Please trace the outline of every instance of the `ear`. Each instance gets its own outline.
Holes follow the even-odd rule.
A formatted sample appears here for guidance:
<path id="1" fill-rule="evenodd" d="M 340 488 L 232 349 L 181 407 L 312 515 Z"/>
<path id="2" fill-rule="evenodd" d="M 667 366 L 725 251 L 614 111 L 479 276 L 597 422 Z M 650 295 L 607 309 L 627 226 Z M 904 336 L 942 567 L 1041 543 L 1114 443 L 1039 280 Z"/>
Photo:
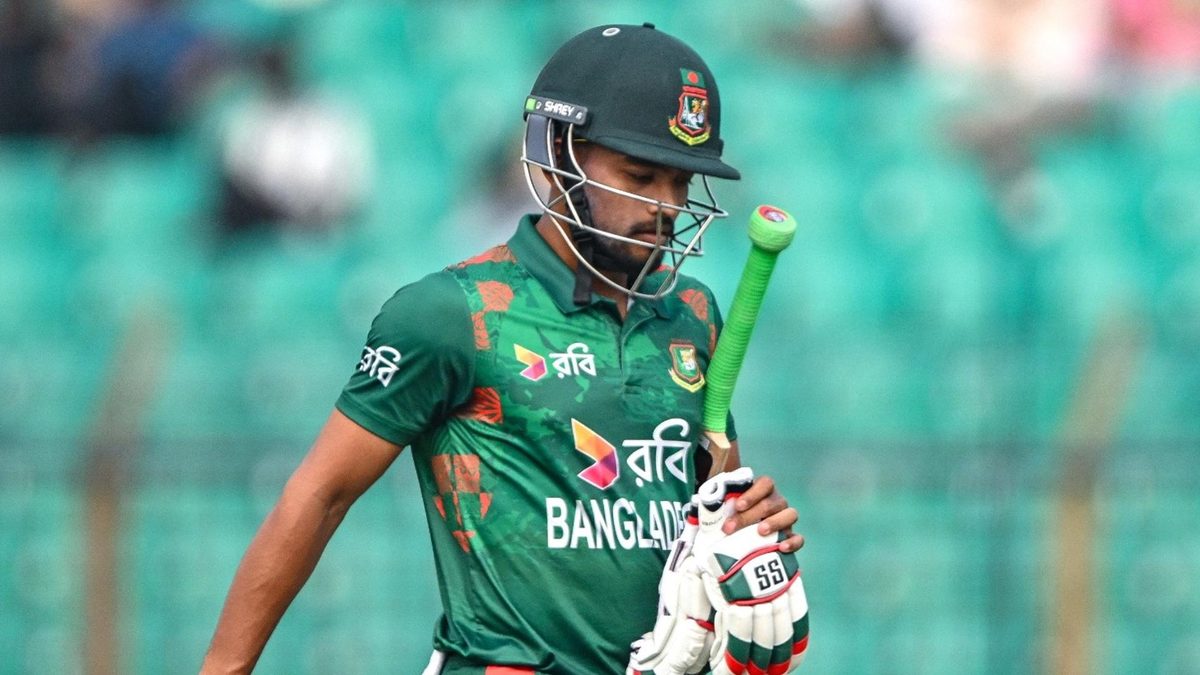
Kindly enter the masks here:
<path id="1" fill-rule="evenodd" d="M 579 165 L 580 170 L 586 164 L 587 158 L 590 154 L 591 144 L 580 139 L 576 139 L 573 146 L 573 154 Z M 554 151 L 556 156 L 557 166 L 562 167 L 568 166 L 563 137 L 561 136 L 555 138 L 554 145 Z"/>
<path id="2" fill-rule="evenodd" d="M 569 163 L 563 137 L 559 136 L 554 139 L 553 151 L 556 166 L 562 169 L 573 166 L 572 170 L 585 170 L 584 167 L 587 163 L 587 158 L 590 154 L 590 144 L 576 140 L 573 145 L 573 153 L 576 163 Z M 543 174 L 554 190 L 555 184 L 555 176 L 543 170 Z M 559 175 L 557 180 L 564 181 L 569 186 L 575 183 L 568 178 Z M 556 195 L 560 193 L 556 188 L 555 191 Z"/>

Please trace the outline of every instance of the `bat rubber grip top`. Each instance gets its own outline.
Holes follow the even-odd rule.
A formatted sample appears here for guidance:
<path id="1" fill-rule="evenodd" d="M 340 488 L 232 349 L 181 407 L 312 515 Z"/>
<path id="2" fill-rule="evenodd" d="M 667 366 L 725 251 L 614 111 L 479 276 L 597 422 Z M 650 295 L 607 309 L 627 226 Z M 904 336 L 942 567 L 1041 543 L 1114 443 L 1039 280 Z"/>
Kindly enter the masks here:
<path id="1" fill-rule="evenodd" d="M 703 419 L 703 426 L 707 431 L 722 433 L 726 431 L 728 414 L 733 390 L 767 286 L 779 253 L 791 243 L 796 229 L 796 221 L 787 213 L 774 207 L 763 205 L 754 210 L 749 223 L 749 236 L 753 244 L 732 302 L 716 351 L 708 368 Z"/>
<path id="2" fill-rule="evenodd" d="M 755 209 L 750 219 L 749 226 L 749 236 L 754 246 L 768 252 L 779 253 L 792 243 L 797 225 L 795 219 L 787 213 L 778 208 L 766 205 L 762 205 Z"/>

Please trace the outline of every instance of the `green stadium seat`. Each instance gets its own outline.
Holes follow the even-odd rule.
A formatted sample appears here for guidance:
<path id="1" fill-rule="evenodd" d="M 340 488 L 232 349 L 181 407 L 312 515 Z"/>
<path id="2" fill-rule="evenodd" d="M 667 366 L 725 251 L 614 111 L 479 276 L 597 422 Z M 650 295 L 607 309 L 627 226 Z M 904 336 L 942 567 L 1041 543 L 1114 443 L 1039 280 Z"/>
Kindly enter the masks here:
<path id="1" fill-rule="evenodd" d="M 345 329 L 344 334 L 347 339 L 364 340 L 373 319 L 377 316 L 383 305 L 397 290 L 428 272 L 420 270 L 415 262 L 399 269 L 393 260 L 372 255 L 365 257 L 351 266 L 342 278 L 338 292 L 337 318 Z"/>
<path id="2" fill-rule="evenodd" d="M 58 143 L 47 141 L 24 141 L 0 140 L 0 248 L 7 250 L 14 248 L 37 247 L 52 244 L 62 225 L 63 173 L 68 160 L 65 148 Z"/>
<path id="3" fill-rule="evenodd" d="M 429 254 L 414 243 L 442 234 L 431 228 L 445 217 L 448 203 L 462 194 L 443 178 L 441 162 L 431 161 L 427 164 L 414 164 L 410 161 L 401 159 L 380 165 L 376 178 L 377 187 L 364 206 L 355 234 L 358 250 L 373 257 L 389 260 L 400 275 L 415 279 L 431 271 Z"/>
<path id="4" fill-rule="evenodd" d="M 0 266 L 0 341 L 19 340 L 22 335 L 36 335 L 46 340 L 67 338 L 71 328 L 67 318 L 70 281 L 73 277 L 76 260 L 74 255 L 58 246 L 46 245 L 27 249 L 17 246 L 6 247 L 4 262 Z"/>
<path id="5" fill-rule="evenodd" d="M 965 246 L 989 247 L 995 244 L 994 209 L 989 205 L 990 191 L 978 167 L 969 163 L 928 158 L 920 161 L 906 161 L 882 167 L 867 177 L 859 199 L 859 215 L 870 239 L 878 242 L 889 250 L 905 253 L 922 247 L 957 248 Z"/>
<path id="6" fill-rule="evenodd" d="M 725 71 L 739 72 L 740 78 L 722 81 L 722 133 L 732 157 L 743 157 L 749 160 L 734 166 L 798 167 L 810 162 L 842 159 L 854 133 L 850 117 L 850 85 L 836 76 L 806 71 L 793 65 L 771 67 L 744 58 L 727 60 Z M 730 90 L 742 95 L 729 95 Z"/>
<path id="7" fill-rule="evenodd" d="M 1138 206 L 1134 191 L 1125 188 L 1131 179 L 1127 170 L 1118 163 L 1118 148 L 1101 141 L 1047 144 L 1039 149 L 1038 165 L 1040 194 L 1040 204 L 1031 216 L 1034 220 L 1032 227 L 1048 235 L 1050 241 L 1067 245 L 1085 243 L 1088 247 L 1127 251 L 1136 247 L 1139 237 L 1137 230 Z"/>
<path id="8" fill-rule="evenodd" d="M 348 268 L 347 252 L 336 234 L 330 238 L 284 233 L 234 241 L 209 267 L 211 286 L 200 310 L 204 315 L 208 327 L 200 333 L 203 337 L 224 339 L 235 337 L 243 344 L 266 344 L 289 335 L 306 335 L 313 337 L 328 335 L 336 329 L 337 291 L 342 277 Z"/>
<path id="9" fill-rule="evenodd" d="M 841 245 L 852 246 L 859 242 L 856 219 L 860 190 L 851 169 L 837 158 L 815 153 L 799 161 L 786 157 L 786 147 L 777 147 L 768 155 L 752 152 L 745 156 L 762 156 L 762 161 L 748 162 L 742 169 L 744 179 L 739 182 L 713 181 L 718 201 L 733 214 L 727 221 L 718 222 L 713 228 L 738 230 L 738 242 L 743 236 L 745 215 L 760 203 L 768 202 L 786 210 L 805 222 L 796 235 L 796 249 L 806 245 L 827 246 Z"/>
<path id="10" fill-rule="evenodd" d="M 252 433 L 263 437 L 293 439 L 300 445 L 305 445 L 314 437 L 332 410 L 335 401 L 354 370 L 361 353 L 361 338 L 353 342 L 282 338 L 249 353 L 244 372 L 239 373 L 242 404 L 246 410 Z"/>
<path id="11" fill-rule="evenodd" d="M 204 272 L 194 251 L 179 249 L 169 251 L 147 252 L 136 246 L 111 246 L 83 258 L 69 281 L 65 319 L 75 332 L 76 339 L 115 341 L 136 321 L 173 321 L 173 317 L 203 288 Z"/>
<path id="12" fill-rule="evenodd" d="M 1200 250 L 1200 168 L 1188 170 L 1164 169 L 1154 177 L 1142 195 L 1141 212 L 1144 218 L 1148 237 L 1156 254 L 1165 259 L 1194 258 Z"/>
<path id="13" fill-rule="evenodd" d="M 247 433 L 247 411 L 243 408 L 240 376 L 247 358 L 235 346 L 217 342 L 203 342 L 185 339 L 173 347 L 168 354 L 157 389 L 157 394 L 151 401 L 144 420 L 144 431 L 167 456 L 178 459 L 194 452 L 193 444 L 199 442 L 221 443 L 223 438 Z"/>
<path id="14" fill-rule="evenodd" d="M 1154 161 L 1181 167 L 1200 168 L 1200 140 L 1195 132 L 1195 120 L 1200 118 L 1200 86 L 1192 85 L 1174 90 L 1167 89 L 1160 95 L 1147 94 L 1132 103 L 1135 141 L 1139 141 L 1145 154 Z"/>
<path id="15" fill-rule="evenodd" d="M 412 52 L 416 65 L 433 70 L 445 76 L 459 77 L 481 72 L 501 74 L 514 71 L 526 73 L 527 86 L 532 84 L 532 76 L 550 54 L 554 39 L 543 40 L 529 36 L 555 36 L 551 24 L 559 13 L 548 10 L 543 3 L 526 1 L 501 3 L 475 2 L 468 0 L 450 0 L 445 2 L 410 6 L 413 34 L 419 36 L 438 35 L 438 39 L 414 40 Z M 516 99 L 514 108 L 505 103 L 481 101 L 478 109 L 492 113 L 496 110 L 518 111 L 523 99 Z M 578 16 L 577 12 L 563 13 L 573 20 Z M 587 12 L 586 8 L 578 7 L 579 13 Z"/>
<path id="16" fill-rule="evenodd" d="M 1003 295 L 1005 282 L 1003 272 L 996 263 L 996 256 L 978 246 L 952 244 L 943 248 L 932 246 L 904 257 L 899 265 L 899 307 L 905 323 L 943 343 L 966 337 L 984 339 L 996 336 L 1004 331 L 1004 326 L 1000 325 L 1005 303 Z"/>
<path id="17" fill-rule="evenodd" d="M 367 0 L 355 2 L 332 2 L 316 8 L 298 19 L 296 31 L 296 41 L 301 63 L 301 70 L 307 77 L 325 81 L 382 67 L 404 70 L 412 63 L 412 22 L 410 14 L 415 10 L 403 3 Z"/>
<path id="18" fill-rule="evenodd" d="M 272 9 L 272 3 L 257 2 L 253 0 L 190 0 L 182 6 L 189 17 L 203 27 L 219 34 L 225 39 L 250 44 L 263 43 L 286 34 L 294 13 L 281 9 Z M 273 3 L 281 7 L 287 3 Z"/>
<path id="19" fill-rule="evenodd" d="M 1145 273 L 1137 256 L 1103 249 L 1082 249 L 1048 257 L 1039 272 L 1038 305 L 1038 318 L 1046 325 L 1058 325 L 1085 335 L 1106 320 L 1113 318 L 1120 312 L 1130 312 L 1142 306 L 1149 292 L 1150 281 Z"/>
<path id="20" fill-rule="evenodd" d="M 184 143 L 127 141 L 105 146 L 75 169 L 71 175 L 70 226 L 69 235 L 72 241 L 91 250 L 109 248 L 141 252 L 148 257 L 161 253 L 193 248 L 205 238 L 205 213 L 209 176 L 206 163 L 198 160 Z"/>
<path id="21" fill-rule="evenodd" d="M 1172 443 L 1184 439 L 1200 439 L 1200 371 L 1193 356 L 1195 348 L 1183 346 L 1149 348 L 1139 358 L 1137 370 L 1130 385 L 1119 429 L 1122 436 L 1130 442 Z"/>
<path id="22" fill-rule="evenodd" d="M 6 652 L 4 668 L 12 666 L 15 672 L 73 672 L 81 667 L 83 637 L 82 626 L 84 575 L 82 533 L 79 496 L 64 486 L 61 471 L 57 480 L 36 485 L 32 497 L 24 506 L 18 505 L 16 528 L 3 541 L 0 558 L 8 572 L 0 582 L 0 597 L 12 598 L 0 606 L 0 641 L 6 642 L 11 651 Z"/>
<path id="23" fill-rule="evenodd" d="M 883 326 L 891 302 L 888 271 L 875 261 L 848 247 L 814 244 L 785 252 L 789 257 L 785 264 L 778 265 L 772 291 L 792 300 L 797 323 L 818 334 L 840 334 L 847 329 L 867 330 Z"/>
<path id="24" fill-rule="evenodd" d="M 208 474 L 177 464 L 169 484 L 141 488 L 128 497 L 125 506 L 128 527 L 121 542 L 125 573 L 122 584 L 127 602 L 126 659 L 132 672 L 182 672 L 196 668 L 203 655 L 238 561 L 259 523 L 249 512 L 240 493 L 221 486 L 225 478 Z M 205 446 L 193 443 L 191 449 L 193 455 Z M 222 451 L 230 447 L 227 442 L 219 442 Z"/>
<path id="25" fill-rule="evenodd" d="M 52 442 L 40 451 L 48 458 L 54 458 L 69 466 L 77 453 L 76 443 L 86 436 L 96 422 L 96 407 L 103 380 L 109 366 L 109 344 L 98 339 L 89 343 L 70 341 L 53 343 L 52 356 L 47 356 L 47 344 L 38 336 L 27 335 L 6 343 L 0 353 L 0 391 L 4 391 L 4 405 L 0 406 L 0 440 Z"/>
<path id="26" fill-rule="evenodd" d="M 1152 303 L 1148 303 L 1155 325 L 1161 332 L 1161 336 L 1167 344 L 1184 346 L 1200 344 L 1200 282 L 1200 256 L 1175 262 L 1159 259 L 1162 278 Z"/>
<path id="27" fill-rule="evenodd" d="M 952 156 L 961 152 L 952 146 L 944 130 L 943 119 L 947 113 L 947 105 L 936 78 L 916 70 L 903 67 L 882 68 L 855 85 L 853 98 L 846 103 L 850 111 L 849 128 L 854 131 L 848 137 L 847 155 L 865 166 L 876 166 L 904 159 L 920 161 L 932 157 Z"/>

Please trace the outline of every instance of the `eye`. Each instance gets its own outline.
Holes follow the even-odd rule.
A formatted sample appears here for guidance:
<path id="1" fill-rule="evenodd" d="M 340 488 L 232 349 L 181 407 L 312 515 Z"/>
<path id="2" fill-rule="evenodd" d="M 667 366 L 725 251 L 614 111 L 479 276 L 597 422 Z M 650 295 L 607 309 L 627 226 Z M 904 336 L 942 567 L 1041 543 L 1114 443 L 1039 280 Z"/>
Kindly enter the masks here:
<path id="1" fill-rule="evenodd" d="M 639 171 L 627 171 L 626 173 L 629 178 L 636 183 L 643 184 L 647 184 L 653 181 L 654 177 L 652 173 Z"/>

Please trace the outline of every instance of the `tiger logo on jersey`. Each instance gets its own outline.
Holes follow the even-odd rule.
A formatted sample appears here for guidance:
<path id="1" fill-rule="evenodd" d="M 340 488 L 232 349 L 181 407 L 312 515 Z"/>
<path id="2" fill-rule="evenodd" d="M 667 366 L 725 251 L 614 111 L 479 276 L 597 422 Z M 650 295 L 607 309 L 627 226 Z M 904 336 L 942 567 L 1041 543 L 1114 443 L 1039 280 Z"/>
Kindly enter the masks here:
<path id="1" fill-rule="evenodd" d="M 704 375 L 699 366 L 696 347 L 691 342 L 681 341 L 672 341 L 668 348 L 671 360 L 670 376 L 674 382 L 689 392 L 698 392 L 705 384 Z"/>

